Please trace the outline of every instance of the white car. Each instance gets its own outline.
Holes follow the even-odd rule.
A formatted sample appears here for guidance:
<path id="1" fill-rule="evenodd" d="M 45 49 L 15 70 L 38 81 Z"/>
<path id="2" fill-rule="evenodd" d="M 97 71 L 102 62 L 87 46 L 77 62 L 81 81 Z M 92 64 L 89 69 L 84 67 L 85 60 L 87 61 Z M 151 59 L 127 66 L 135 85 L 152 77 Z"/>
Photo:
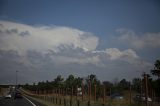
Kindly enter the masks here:
<path id="1" fill-rule="evenodd" d="M 148 102 L 152 102 L 152 100 L 149 96 L 147 99 Z M 143 95 L 142 100 L 143 101 L 147 100 L 146 99 Z"/>
<path id="2" fill-rule="evenodd" d="M 146 99 L 144 95 L 136 95 L 134 98 L 135 101 L 139 101 L 143 102 L 147 100 Z M 148 102 L 152 102 L 152 100 L 149 96 L 147 99 Z"/>
<path id="3" fill-rule="evenodd" d="M 10 99 L 12 97 L 10 93 L 6 94 L 5 97 L 6 99 Z"/>

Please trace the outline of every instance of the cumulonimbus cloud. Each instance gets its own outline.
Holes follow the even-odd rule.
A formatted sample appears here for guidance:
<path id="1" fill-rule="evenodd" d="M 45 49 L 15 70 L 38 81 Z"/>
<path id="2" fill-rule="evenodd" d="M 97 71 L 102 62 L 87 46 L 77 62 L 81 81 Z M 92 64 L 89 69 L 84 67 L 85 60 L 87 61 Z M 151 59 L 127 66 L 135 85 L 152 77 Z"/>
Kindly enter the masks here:
<path id="1" fill-rule="evenodd" d="M 40 26 L 28 25 L 20 23 L 5 21 L 0 21 L 0 61 L 1 65 L 0 66 L 4 75 L 12 75 L 14 70 L 20 69 L 18 70 L 24 71 L 23 78 L 25 77 L 29 79 L 33 79 L 34 80 L 38 78 L 41 80 L 42 77 L 47 79 L 48 77 L 52 78 L 52 74 L 56 75 L 58 73 L 62 74 L 65 73 L 69 73 L 66 71 L 71 70 L 68 72 L 72 73 L 87 74 L 86 70 L 91 73 L 93 72 L 106 79 L 106 75 L 111 76 L 107 73 L 115 74 L 115 70 L 120 70 L 119 73 L 125 70 L 134 72 L 140 63 L 140 58 L 136 52 L 132 49 L 121 50 L 117 48 L 108 48 L 104 50 L 98 50 L 96 49 L 99 43 L 99 38 L 91 33 L 68 27 L 52 26 Z M 29 76 L 36 72 L 36 78 L 34 79 Z M 144 67 L 151 66 L 147 62 L 144 65 Z M 125 69 L 127 65 L 128 69 Z M 130 67 L 134 67 L 131 70 Z M 12 70 L 12 73 L 9 71 Z M 6 78 L 2 78 L 3 80 Z"/>
<path id="2" fill-rule="evenodd" d="M 0 21 L 0 28 L 1 26 L 0 33 L 0 49 L 3 50 L 14 50 L 18 52 L 19 54 L 24 55 L 29 51 L 36 51 L 41 53 L 46 52 L 48 53 L 48 49 L 54 52 L 54 54 L 52 55 L 58 64 L 78 63 L 83 64 L 87 64 L 89 63 L 97 65 L 100 64 L 105 64 L 103 63 L 102 63 L 100 58 L 104 56 L 106 56 L 106 60 L 110 59 L 111 60 L 117 60 L 121 58 L 127 59 L 132 58 L 138 58 L 138 56 L 134 50 L 130 49 L 122 51 L 116 48 L 110 48 L 105 50 L 97 51 L 96 52 L 96 47 L 97 47 L 99 43 L 99 38 L 90 33 L 78 30 L 78 29 L 66 27 L 52 26 L 36 26 L 23 24 L 14 22 L 4 21 Z M 94 53 L 97 52 L 97 54 Z M 22 59 L 25 60 L 27 59 Z"/>
<path id="3" fill-rule="evenodd" d="M 6 21 L 0 21 L 0 49 L 7 50 L 16 50 L 20 53 L 23 53 L 29 50 L 44 51 L 51 49 L 58 52 L 59 46 L 70 46 L 74 48 L 80 48 L 86 51 L 88 51 L 96 49 L 97 46 L 99 42 L 98 43 L 98 38 L 92 34 L 88 32 L 86 32 L 73 28 L 66 27 L 52 26 L 35 26 L 18 23 Z"/>

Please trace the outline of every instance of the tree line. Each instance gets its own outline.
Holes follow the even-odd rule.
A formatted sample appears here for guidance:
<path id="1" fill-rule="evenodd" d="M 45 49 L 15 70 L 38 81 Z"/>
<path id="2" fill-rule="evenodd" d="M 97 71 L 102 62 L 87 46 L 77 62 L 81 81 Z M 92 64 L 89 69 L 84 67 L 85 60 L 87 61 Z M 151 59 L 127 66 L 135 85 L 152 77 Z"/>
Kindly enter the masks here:
<path id="1" fill-rule="evenodd" d="M 142 93 L 144 90 L 144 81 L 143 77 L 141 78 L 134 78 L 131 83 L 125 79 L 118 81 L 118 79 L 115 81 L 114 82 L 106 81 L 101 82 L 97 77 L 97 76 L 93 74 L 89 75 L 85 78 L 79 77 L 75 77 L 75 76 L 71 74 L 65 79 L 60 75 L 59 75 L 52 81 L 44 81 L 36 83 L 31 84 L 27 84 L 23 85 L 24 88 L 29 90 L 31 91 L 42 90 L 40 91 L 46 90 L 48 91 L 59 88 L 60 89 L 69 89 L 71 93 L 71 88 L 74 89 L 81 88 L 83 83 L 84 89 L 85 92 L 86 90 L 86 94 L 89 88 L 89 83 L 91 87 L 91 92 L 94 93 L 95 85 L 97 90 L 97 95 L 103 95 L 102 89 L 105 85 L 106 95 L 109 95 L 114 92 L 122 92 L 129 89 L 131 86 L 132 90 L 139 92 L 137 93 Z M 156 96 L 160 96 L 160 60 L 156 60 L 155 65 L 154 63 L 154 67 L 151 71 L 151 74 L 158 77 L 157 79 L 153 79 L 150 74 L 149 76 L 148 74 L 148 85 L 149 91 L 154 91 L 156 95 Z"/>

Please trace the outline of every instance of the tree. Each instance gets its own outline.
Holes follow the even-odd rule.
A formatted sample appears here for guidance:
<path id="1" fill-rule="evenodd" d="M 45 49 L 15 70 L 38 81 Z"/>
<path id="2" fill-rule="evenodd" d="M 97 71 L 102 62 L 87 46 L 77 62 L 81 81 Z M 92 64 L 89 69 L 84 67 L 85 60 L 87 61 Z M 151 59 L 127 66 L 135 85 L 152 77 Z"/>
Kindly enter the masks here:
<path id="1" fill-rule="evenodd" d="M 159 77 L 157 78 L 160 79 L 160 60 L 156 60 L 155 64 L 154 65 L 154 69 L 152 70 L 151 71 L 152 74 Z"/>
<path id="2" fill-rule="evenodd" d="M 45 88 L 45 82 L 41 81 L 43 82 L 38 82 L 37 86 L 39 88 L 37 89 L 44 90 Z"/>
<path id="3" fill-rule="evenodd" d="M 87 85 L 89 84 L 89 80 L 91 85 L 91 91 L 93 95 L 94 91 L 95 88 L 94 88 L 96 84 L 97 92 L 97 94 L 100 95 L 100 91 L 103 91 L 99 89 L 101 89 L 100 82 L 97 78 L 96 75 L 92 74 L 88 76 L 88 79 L 86 79 L 88 84 Z"/>
<path id="4" fill-rule="evenodd" d="M 124 90 L 125 88 L 125 90 L 129 88 L 129 84 L 131 84 L 127 81 L 125 80 L 127 79 L 122 79 L 119 83 L 119 87 Z"/>
<path id="5" fill-rule="evenodd" d="M 79 77 L 77 79 L 76 77 L 74 81 L 75 85 L 77 85 L 79 88 L 81 86 L 82 82 L 83 79 Z"/>
<path id="6" fill-rule="evenodd" d="M 141 91 L 141 85 L 142 87 L 141 83 L 142 85 L 141 78 L 135 78 L 132 80 L 133 88 L 134 90 L 140 93 Z"/>
<path id="7" fill-rule="evenodd" d="M 103 84 L 104 85 L 106 89 L 106 93 L 107 95 L 111 95 L 112 91 L 113 85 L 110 81 L 104 81 Z"/>
<path id="8" fill-rule="evenodd" d="M 70 88 L 74 86 L 75 88 L 75 82 L 74 84 L 75 80 L 75 79 L 73 75 L 71 75 L 73 74 L 69 75 L 65 82 L 66 86 L 66 87 Z"/>
<path id="9" fill-rule="evenodd" d="M 112 83 L 108 81 L 104 81 L 103 84 L 103 86 L 104 84 L 106 88 L 110 88 L 114 86 L 113 85 Z"/>
<path id="10" fill-rule="evenodd" d="M 56 79 L 54 79 L 54 86 L 59 88 L 62 87 L 63 87 L 63 80 L 64 80 L 61 75 L 58 75 Z"/>

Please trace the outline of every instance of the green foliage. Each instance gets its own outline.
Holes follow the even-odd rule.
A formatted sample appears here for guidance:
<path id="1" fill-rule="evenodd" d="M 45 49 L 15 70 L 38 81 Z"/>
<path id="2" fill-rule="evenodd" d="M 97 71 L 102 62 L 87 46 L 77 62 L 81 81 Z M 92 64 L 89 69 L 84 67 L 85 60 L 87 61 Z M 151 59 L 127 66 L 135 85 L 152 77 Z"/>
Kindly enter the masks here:
<path id="1" fill-rule="evenodd" d="M 63 76 L 59 75 L 58 74 L 57 78 L 55 78 L 53 83 L 54 87 L 61 88 L 62 88 L 64 84 L 63 80 L 65 79 L 61 77 Z"/>
<path id="2" fill-rule="evenodd" d="M 91 75 L 88 76 L 88 79 L 86 79 L 87 81 L 88 82 L 90 81 L 91 85 L 91 91 L 93 95 L 94 93 L 95 85 L 96 87 L 98 96 L 99 95 L 101 94 L 100 90 L 101 92 L 100 88 L 101 90 L 101 84 L 99 80 L 97 79 L 96 75 L 91 74 Z M 88 83 L 87 83 L 87 84 L 88 84 Z"/>
<path id="3" fill-rule="evenodd" d="M 85 94 L 89 93 L 88 92 L 89 82 L 91 85 L 91 91 L 92 95 L 94 95 L 94 91 L 96 86 L 96 92 L 97 96 L 102 97 L 103 95 L 103 87 L 105 86 L 106 95 L 110 95 L 111 93 L 120 92 L 118 93 L 125 91 L 125 90 L 129 90 L 130 82 L 125 79 L 119 80 L 121 81 L 116 80 L 116 84 L 115 82 L 114 84 L 108 81 L 104 81 L 102 84 L 97 78 L 96 75 L 90 74 L 92 75 L 88 75 L 88 77 L 84 79 L 84 78 L 79 77 L 75 77 L 75 76 L 71 74 L 64 80 L 64 78 L 60 75 L 59 75 L 52 81 L 48 81 L 48 80 L 44 82 L 44 81 L 36 83 L 31 84 L 33 85 L 25 84 L 23 87 L 29 90 L 34 91 L 39 90 L 43 91 L 46 90 L 46 91 L 55 89 L 60 88 L 67 88 L 71 93 L 71 89 L 72 87 L 75 91 L 77 87 L 82 87 L 82 82 L 84 81 L 87 83 L 83 83 L 84 85 Z M 156 96 L 160 96 L 160 80 L 152 80 L 152 78 L 149 78 L 148 80 L 148 84 L 149 90 L 152 89 L 156 92 Z M 145 81 L 144 80 L 140 78 L 134 78 L 132 81 L 132 90 L 134 90 L 140 93 L 141 91 L 141 85 L 143 86 L 145 86 L 141 83 Z"/>
<path id="4" fill-rule="evenodd" d="M 130 82 L 125 79 L 120 80 L 122 81 L 116 81 L 116 83 L 114 83 L 113 87 L 112 85 L 112 93 L 119 92 L 119 93 L 125 90 L 128 90 L 129 88 Z"/>
<path id="5" fill-rule="evenodd" d="M 66 88 L 72 88 L 74 86 L 75 88 L 75 79 L 73 75 L 69 75 L 65 82 L 66 86 Z"/>
<path id="6" fill-rule="evenodd" d="M 154 65 L 154 69 L 152 70 L 151 71 L 152 74 L 159 77 L 157 78 L 160 78 L 160 60 L 156 60 L 155 64 Z"/>
<path id="7" fill-rule="evenodd" d="M 155 61 L 154 65 L 154 69 L 152 70 L 151 71 L 151 72 L 154 76 L 158 76 L 158 78 L 159 79 L 152 81 L 152 85 L 151 85 L 153 90 L 157 93 L 154 94 L 157 94 L 155 95 L 159 97 L 160 95 L 160 59 L 159 59 Z"/>
<path id="8" fill-rule="evenodd" d="M 130 84 L 131 83 L 125 80 L 127 79 L 122 79 L 119 83 L 118 85 L 121 90 L 125 90 L 129 89 Z"/>
<path id="9" fill-rule="evenodd" d="M 136 91 L 140 93 L 141 91 L 141 78 L 134 78 L 132 81 L 132 88 Z"/>
<path id="10" fill-rule="evenodd" d="M 160 80 L 158 78 L 156 81 L 155 79 L 152 83 L 152 88 L 154 89 L 155 93 L 156 96 L 159 97 L 160 97 Z"/>
<path id="11" fill-rule="evenodd" d="M 160 71 L 160 60 L 156 60 L 155 64 L 154 64 L 157 70 L 158 68 Z"/>

